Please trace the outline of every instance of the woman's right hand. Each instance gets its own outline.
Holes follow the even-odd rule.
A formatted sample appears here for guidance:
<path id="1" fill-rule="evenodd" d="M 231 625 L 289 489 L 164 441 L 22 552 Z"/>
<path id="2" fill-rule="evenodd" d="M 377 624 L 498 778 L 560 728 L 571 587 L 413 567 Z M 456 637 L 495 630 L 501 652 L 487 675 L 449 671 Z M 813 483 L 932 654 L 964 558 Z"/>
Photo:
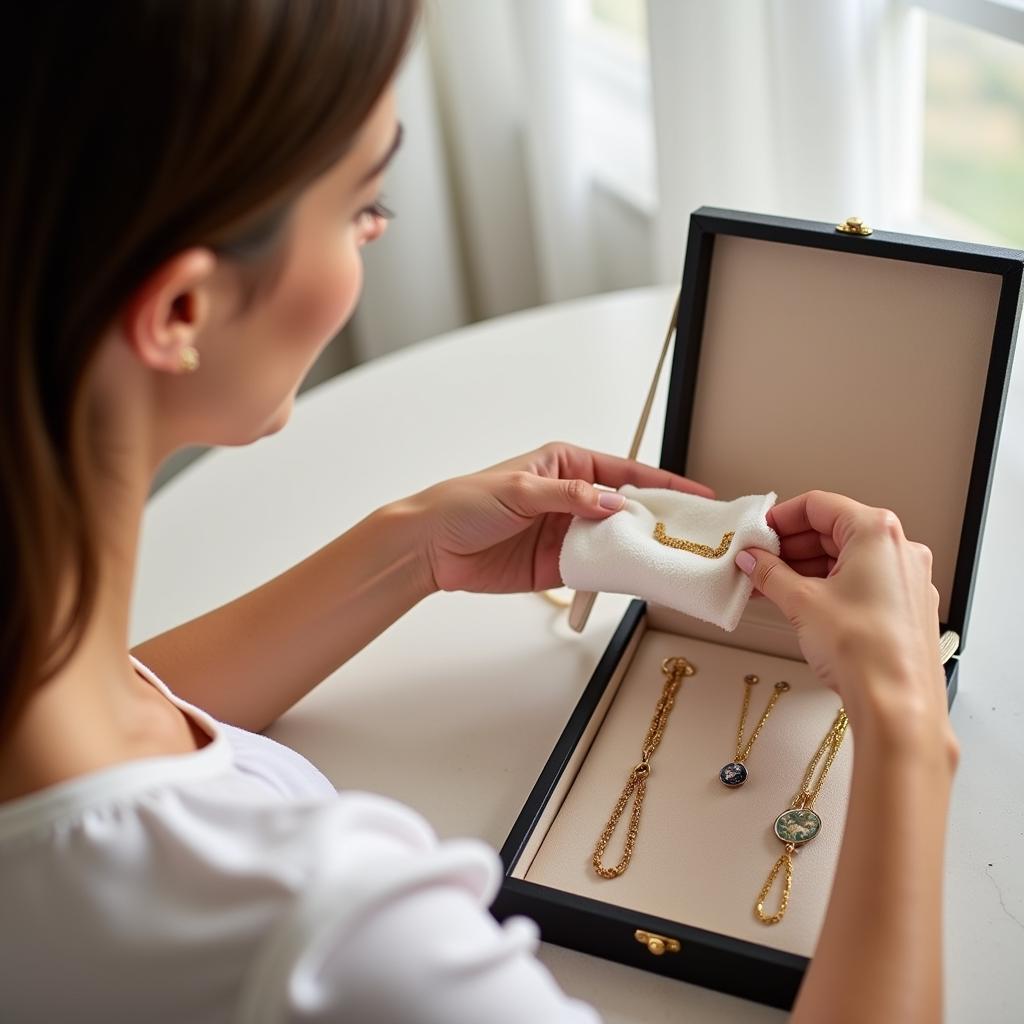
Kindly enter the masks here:
<path id="1" fill-rule="evenodd" d="M 779 607 L 796 630 L 802 652 L 816 675 L 839 693 L 855 730 L 859 719 L 895 727 L 891 735 L 909 739 L 908 731 L 931 743 L 944 741 L 954 761 L 957 747 L 948 720 L 944 672 L 939 657 L 938 592 L 931 581 L 932 555 L 925 545 L 908 540 L 896 515 L 890 510 L 871 507 L 835 493 L 811 491 L 773 506 L 766 519 L 781 539 L 781 558 L 759 548 L 750 548 L 736 556 L 736 565 L 751 577 L 757 590 Z"/>

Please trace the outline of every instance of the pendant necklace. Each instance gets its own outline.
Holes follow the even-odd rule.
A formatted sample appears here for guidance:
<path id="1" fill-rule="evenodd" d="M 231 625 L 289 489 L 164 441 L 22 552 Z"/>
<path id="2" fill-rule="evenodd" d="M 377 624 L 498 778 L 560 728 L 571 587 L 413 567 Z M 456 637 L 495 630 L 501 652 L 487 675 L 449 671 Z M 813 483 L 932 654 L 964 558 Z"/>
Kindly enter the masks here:
<path id="1" fill-rule="evenodd" d="M 841 707 L 829 731 L 808 765 L 800 790 L 788 809 L 779 814 L 774 823 L 774 835 L 785 844 L 784 851 L 772 868 L 755 904 L 755 914 L 762 923 L 770 925 L 781 921 L 787 909 L 792 883 L 793 857 L 798 847 L 812 840 L 820 831 L 822 824 L 821 819 L 812 807 L 842 743 L 848 724 L 845 710 Z M 764 905 L 772 886 L 780 871 L 784 871 L 783 889 L 777 911 L 772 915 L 765 914 Z M 813 782 L 815 769 L 824 756 L 824 760 L 817 781 Z"/>
<path id="2" fill-rule="evenodd" d="M 753 686 L 759 682 L 759 677 L 753 673 L 744 676 L 745 688 L 736 741 L 736 754 L 734 760 L 722 767 L 718 777 L 728 788 L 738 788 L 748 779 L 748 772 L 744 763 L 748 757 L 765 723 L 781 696 L 791 688 L 788 682 L 782 681 L 775 684 L 774 690 L 758 723 L 744 747 L 743 734 Z"/>
<path id="3" fill-rule="evenodd" d="M 662 661 L 662 670 L 667 678 L 643 743 L 641 760 L 633 767 L 608 821 L 599 837 L 593 853 L 592 864 L 595 871 L 602 878 L 611 879 L 621 875 L 629 865 L 637 838 L 640 816 L 646 790 L 646 783 L 651 771 L 650 761 L 661 741 L 666 722 L 674 704 L 676 694 L 684 678 L 695 674 L 696 668 L 684 657 L 668 657 Z M 615 867 L 604 867 L 603 860 L 605 851 L 631 795 L 635 790 L 634 802 L 628 826 L 623 855 Z"/>

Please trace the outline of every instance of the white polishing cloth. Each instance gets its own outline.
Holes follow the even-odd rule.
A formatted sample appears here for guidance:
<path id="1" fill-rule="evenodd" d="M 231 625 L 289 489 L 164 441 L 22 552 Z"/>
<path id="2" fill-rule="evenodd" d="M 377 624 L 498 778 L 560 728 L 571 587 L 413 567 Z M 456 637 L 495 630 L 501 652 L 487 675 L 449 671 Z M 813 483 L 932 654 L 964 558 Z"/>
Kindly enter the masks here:
<path id="1" fill-rule="evenodd" d="M 722 501 L 669 489 L 643 488 L 624 483 L 617 491 L 628 499 L 622 509 L 599 521 L 574 516 L 565 536 L 558 561 L 563 584 L 576 590 L 627 594 L 650 600 L 733 631 L 736 627 L 753 590 L 752 580 L 734 564 L 735 555 L 745 547 L 757 547 L 780 554 L 779 537 L 765 521 L 766 512 L 775 504 L 778 494 L 750 495 Z M 672 538 L 684 538 L 717 550 L 727 532 L 735 534 L 723 555 L 711 558 L 661 543 L 654 537 L 656 521 L 664 522 L 664 534 Z"/>

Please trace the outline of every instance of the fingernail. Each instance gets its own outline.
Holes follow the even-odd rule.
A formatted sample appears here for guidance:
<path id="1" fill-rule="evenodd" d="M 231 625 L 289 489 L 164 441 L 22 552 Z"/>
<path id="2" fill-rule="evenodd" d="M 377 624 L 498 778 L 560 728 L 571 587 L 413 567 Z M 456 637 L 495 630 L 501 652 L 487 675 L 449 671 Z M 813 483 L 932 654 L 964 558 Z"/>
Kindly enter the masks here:
<path id="1" fill-rule="evenodd" d="M 626 499 L 624 495 L 609 491 L 602 491 L 599 495 L 598 503 L 600 507 L 615 510 L 621 509 L 625 503 Z"/>
<path id="2" fill-rule="evenodd" d="M 735 563 L 744 573 L 749 574 L 756 564 L 756 559 L 748 552 L 744 550 L 738 553 L 735 558 Z"/>

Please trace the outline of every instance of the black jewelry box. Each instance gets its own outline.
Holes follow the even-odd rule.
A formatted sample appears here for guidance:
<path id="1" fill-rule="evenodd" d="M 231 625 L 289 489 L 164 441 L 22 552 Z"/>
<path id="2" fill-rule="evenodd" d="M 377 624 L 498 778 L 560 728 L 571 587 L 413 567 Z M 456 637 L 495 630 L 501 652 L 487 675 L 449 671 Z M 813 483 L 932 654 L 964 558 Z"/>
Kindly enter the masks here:
<path id="1" fill-rule="evenodd" d="M 955 695 L 1021 303 L 1024 254 L 1014 250 L 875 231 L 852 218 L 839 226 L 703 207 L 691 215 L 659 465 L 713 486 L 719 499 L 776 490 L 780 501 L 812 488 L 830 489 L 897 512 L 908 536 L 932 548 L 949 702 Z M 732 634 L 648 601 L 632 600 L 500 851 L 507 877 L 491 910 L 498 919 L 523 913 L 538 921 L 544 940 L 775 1006 L 790 1008 L 809 960 L 829 897 L 848 794 L 853 737 L 849 735 L 818 800 L 826 831 L 795 858 L 791 907 L 779 925 L 764 925 L 752 914 L 755 897 L 782 845 L 770 832 L 832 720 L 839 698 L 813 678 L 785 618 L 764 599 L 749 603 L 739 626 Z M 663 680 L 656 667 L 670 654 L 682 654 L 698 665 L 698 675 L 684 682 L 652 768 L 633 861 L 619 879 L 600 879 L 589 864 L 593 847 L 634 763 Z M 723 789 L 716 775 L 733 751 L 744 670 L 770 682 L 784 672 L 794 689 L 777 707 L 750 756 L 751 780 L 734 793 Z M 606 862 L 614 863 L 622 846 L 628 810 L 610 843 Z M 751 703 L 752 723 L 771 689 L 764 684 Z"/>

